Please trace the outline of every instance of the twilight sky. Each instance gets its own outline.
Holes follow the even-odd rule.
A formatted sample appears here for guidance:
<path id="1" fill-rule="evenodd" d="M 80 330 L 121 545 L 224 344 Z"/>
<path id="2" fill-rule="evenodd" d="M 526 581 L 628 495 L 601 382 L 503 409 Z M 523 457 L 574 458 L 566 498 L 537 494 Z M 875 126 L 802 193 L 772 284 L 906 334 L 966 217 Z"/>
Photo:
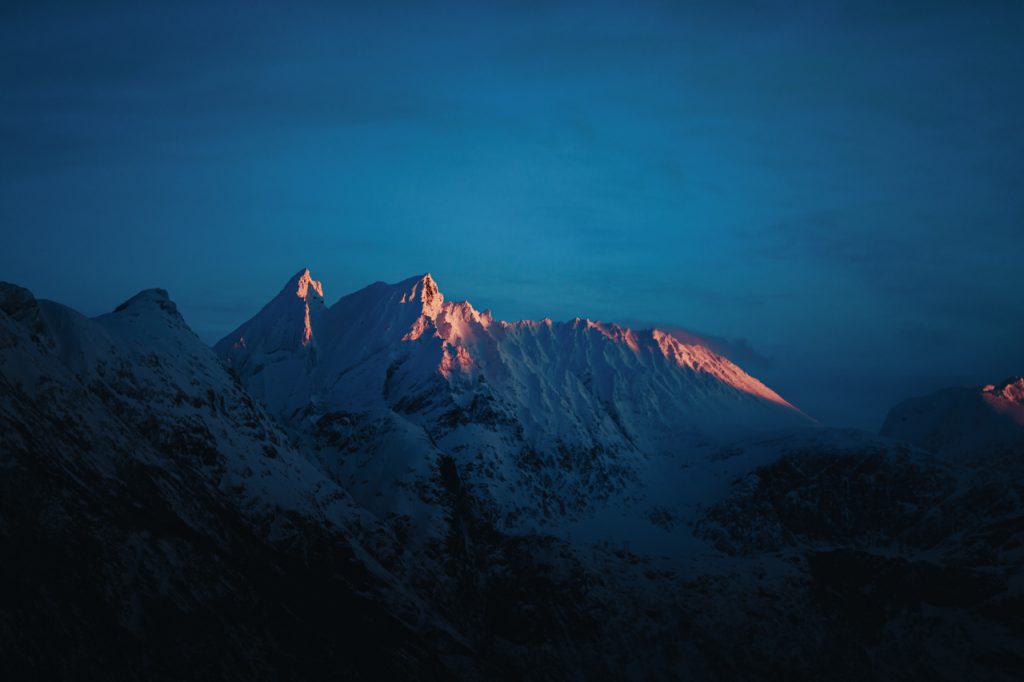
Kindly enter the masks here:
<path id="1" fill-rule="evenodd" d="M 166 287 L 199 336 L 212 343 L 259 309 L 303 265 L 324 281 L 328 302 L 375 280 L 393 281 L 430 270 L 448 298 L 465 298 L 505 319 L 576 317 L 673 326 L 716 337 L 718 347 L 796 404 L 826 423 L 877 429 L 892 402 L 946 385 L 987 383 L 1024 370 L 1024 2 L 567 3 L 543 1 L 495 9 L 495 3 L 361 3 L 375 8 L 345 9 L 338 3 L 28 3 L 0 9 L 0 276 L 92 315 L 107 311 L 143 287 Z"/>

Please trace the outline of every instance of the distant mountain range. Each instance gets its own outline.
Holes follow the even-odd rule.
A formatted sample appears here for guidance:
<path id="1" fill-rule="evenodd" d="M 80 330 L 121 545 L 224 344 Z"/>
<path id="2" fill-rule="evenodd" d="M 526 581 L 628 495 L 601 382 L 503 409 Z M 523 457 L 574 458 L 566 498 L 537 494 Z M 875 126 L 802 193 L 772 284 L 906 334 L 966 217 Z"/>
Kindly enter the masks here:
<path id="1" fill-rule="evenodd" d="M 0 538 L 0 649 L 11 679 L 322 679 L 326 677 L 385 679 L 1020 679 L 1024 661 L 1024 381 L 945 391 L 894 407 L 880 435 L 825 428 L 723 356 L 659 330 L 636 330 L 589 320 L 502 322 L 464 302 L 447 301 L 430 275 L 368 286 L 327 306 L 323 285 L 303 269 L 263 309 L 210 349 L 194 335 L 164 290 L 145 290 L 105 316 L 90 318 L 10 284 L 0 284 Z"/>

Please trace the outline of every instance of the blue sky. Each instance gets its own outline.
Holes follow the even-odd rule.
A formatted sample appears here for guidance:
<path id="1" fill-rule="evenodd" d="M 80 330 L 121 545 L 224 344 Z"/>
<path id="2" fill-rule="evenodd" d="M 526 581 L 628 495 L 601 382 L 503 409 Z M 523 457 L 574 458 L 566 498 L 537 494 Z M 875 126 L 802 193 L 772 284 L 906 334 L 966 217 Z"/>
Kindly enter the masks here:
<path id="1" fill-rule="evenodd" d="M 376 280 L 394 281 L 429 270 L 449 298 L 465 298 L 505 319 L 577 316 L 680 327 L 715 337 L 742 365 L 823 422 L 876 429 L 893 401 L 946 385 L 986 383 L 1024 372 L 1024 288 L 1019 284 L 1024 247 L 1024 3 L 845 3 L 723 3 L 384 3 L 356 10 L 337 3 L 29 3 L 0 10 L 0 277 L 94 315 L 108 310 L 143 287 L 167 287 L 196 332 L 211 343 L 253 313 L 305 264 L 324 282 L 328 301 Z"/>

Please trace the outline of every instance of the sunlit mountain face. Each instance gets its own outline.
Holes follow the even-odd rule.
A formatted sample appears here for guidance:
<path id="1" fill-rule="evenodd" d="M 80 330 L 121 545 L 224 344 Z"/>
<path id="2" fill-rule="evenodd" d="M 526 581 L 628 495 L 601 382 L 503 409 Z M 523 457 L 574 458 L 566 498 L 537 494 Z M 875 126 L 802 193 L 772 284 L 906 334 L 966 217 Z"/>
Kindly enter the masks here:
<path id="1" fill-rule="evenodd" d="M 8 3 L 0 14 L 0 680 L 577 680 L 1013 682 L 1024 679 L 1024 290 L 1019 284 L 1024 216 L 1024 3 L 665 2 L 198 3 Z"/>

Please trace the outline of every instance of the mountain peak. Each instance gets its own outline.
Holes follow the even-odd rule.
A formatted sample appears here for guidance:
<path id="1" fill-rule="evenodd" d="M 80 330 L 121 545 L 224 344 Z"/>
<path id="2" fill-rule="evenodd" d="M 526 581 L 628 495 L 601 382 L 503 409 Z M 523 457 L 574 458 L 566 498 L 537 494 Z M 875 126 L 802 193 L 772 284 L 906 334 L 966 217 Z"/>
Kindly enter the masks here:
<path id="1" fill-rule="evenodd" d="M 321 282 L 312 278 L 309 268 L 305 267 L 299 271 L 291 278 L 282 290 L 282 294 L 290 294 L 302 299 L 306 299 L 312 295 L 322 300 L 323 298 L 323 288 Z"/>
<path id="2" fill-rule="evenodd" d="M 326 311 L 321 282 L 312 278 L 309 268 L 304 267 L 292 276 L 279 293 L 262 308 L 259 312 L 217 343 L 214 347 L 215 351 L 227 357 L 234 367 L 242 366 L 252 358 L 258 363 L 263 356 L 283 350 L 307 349 L 313 347 L 321 317 Z M 263 345 L 252 343 L 257 339 L 263 339 Z"/>
<path id="3" fill-rule="evenodd" d="M 406 279 L 397 285 L 403 293 L 399 302 L 403 304 L 417 302 L 423 305 L 423 313 L 429 317 L 435 317 L 440 310 L 444 302 L 444 296 L 429 272 L 424 274 Z"/>
<path id="4" fill-rule="evenodd" d="M 1016 377 L 1007 379 L 999 384 L 995 385 L 990 384 L 984 387 L 981 392 L 1019 403 L 1024 404 L 1024 377 Z"/>

